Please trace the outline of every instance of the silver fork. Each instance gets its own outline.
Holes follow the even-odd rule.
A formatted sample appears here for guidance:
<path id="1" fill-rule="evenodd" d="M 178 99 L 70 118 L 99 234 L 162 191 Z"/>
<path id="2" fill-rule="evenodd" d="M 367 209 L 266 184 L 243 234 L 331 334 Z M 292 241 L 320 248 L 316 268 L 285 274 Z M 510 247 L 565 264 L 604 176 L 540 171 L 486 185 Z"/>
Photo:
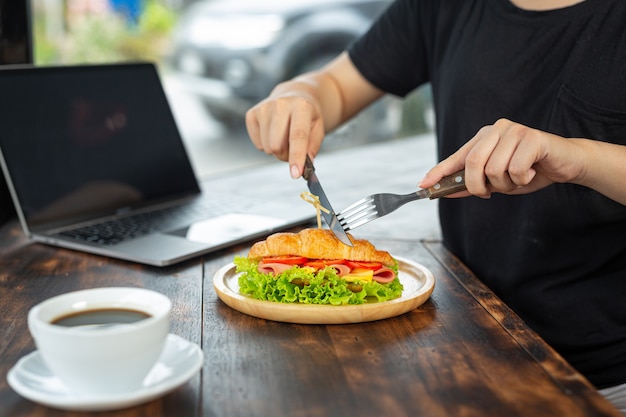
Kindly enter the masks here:
<path id="1" fill-rule="evenodd" d="M 421 189 L 416 192 L 404 195 L 386 193 L 374 194 L 364 198 L 351 205 L 336 215 L 344 230 L 348 231 L 363 225 L 371 221 L 384 216 L 394 211 L 405 204 L 412 201 L 427 198 L 434 199 L 465 190 L 466 190 L 465 183 L 464 170 L 463 170 L 444 178 L 432 187 L 425 189 Z"/>

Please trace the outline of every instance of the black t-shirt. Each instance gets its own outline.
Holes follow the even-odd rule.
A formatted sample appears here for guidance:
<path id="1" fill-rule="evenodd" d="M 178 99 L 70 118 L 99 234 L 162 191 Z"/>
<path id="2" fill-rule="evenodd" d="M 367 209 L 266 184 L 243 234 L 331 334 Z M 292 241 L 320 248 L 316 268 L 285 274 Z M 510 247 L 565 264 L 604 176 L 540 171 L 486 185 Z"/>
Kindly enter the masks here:
<path id="1" fill-rule="evenodd" d="M 369 81 L 389 93 L 403 96 L 427 81 L 431 83 L 436 114 L 439 158 L 443 159 L 473 137 L 480 128 L 503 118 L 566 137 L 583 137 L 626 145 L 626 0 L 588 0 L 570 7 L 549 11 L 525 11 L 504 0 L 397 0 L 364 37 L 350 48 L 351 60 Z M 474 197 L 459 199 L 442 199 L 439 203 L 444 243 L 533 328 L 599 388 L 626 383 L 626 207 L 590 189 L 572 184 L 554 184 L 536 193 L 520 196 L 493 195 L 489 201 Z"/>

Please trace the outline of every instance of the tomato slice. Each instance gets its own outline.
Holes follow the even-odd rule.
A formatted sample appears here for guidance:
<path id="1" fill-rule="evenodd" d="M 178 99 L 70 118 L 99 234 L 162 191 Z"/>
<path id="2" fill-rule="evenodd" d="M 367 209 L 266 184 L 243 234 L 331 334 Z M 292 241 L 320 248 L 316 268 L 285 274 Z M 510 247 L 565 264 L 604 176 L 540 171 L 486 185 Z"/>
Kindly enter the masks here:
<path id="1" fill-rule="evenodd" d="M 355 268 L 360 268 L 373 270 L 377 270 L 381 268 L 383 263 L 377 262 L 376 262 L 354 261 L 346 261 L 345 264 L 354 269 Z"/>
<path id="2" fill-rule="evenodd" d="M 292 255 L 282 255 L 278 256 L 265 257 L 261 260 L 265 263 L 277 263 L 293 265 L 300 265 L 305 264 L 308 260 L 308 258 L 302 256 Z"/>
<path id="3" fill-rule="evenodd" d="M 305 266 L 311 267 L 317 270 L 325 267 L 329 265 L 338 264 L 344 264 L 346 260 L 335 260 L 319 259 L 315 259 L 313 260 L 308 260 L 305 264 Z"/>

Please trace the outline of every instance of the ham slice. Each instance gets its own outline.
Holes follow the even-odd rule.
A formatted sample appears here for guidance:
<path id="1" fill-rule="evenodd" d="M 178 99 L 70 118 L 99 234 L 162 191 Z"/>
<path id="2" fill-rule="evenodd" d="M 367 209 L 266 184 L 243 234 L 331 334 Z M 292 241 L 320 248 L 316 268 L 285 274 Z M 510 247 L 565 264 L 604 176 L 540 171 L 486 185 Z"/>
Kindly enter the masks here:
<path id="1" fill-rule="evenodd" d="M 380 283 L 388 283 L 394 280 L 396 276 L 395 272 L 391 269 L 386 267 L 382 267 L 374 272 L 373 279 L 374 280 Z"/>
<path id="2" fill-rule="evenodd" d="M 344 264 L 330 264 L 329 266 L 334 268 L 335 269 L 338 276 L 341 277 L 350 273 L 351 269 L 351 268 Z"/>
<path id="3" fill-rule="evenodd" d="M 278 275 L 293 267 L 293 265 L 281 263 L 274 263 L 270 262 L 266 263 L 260 261 L 257 269 L 259 273 Z M 380 283 L 388 283 L 394 280 L 396 276 L 395 271 L 387 267 L 383 267 L 373 272 L 373 280 L 374 280 Z M 351 273 L 351 268 L 344 264 L 331 264 L 327 266 L 333 267 L 336 271 L 337 275 L 341 277 Z"/>
<path id="4" fill-rule="evenodd" d="M 287 270 L 293 267 L 293 265 L 286 264 L 282 263 L 269 263 L 259 262 L 257 269 L 259 273 L 278 275 Z"/>

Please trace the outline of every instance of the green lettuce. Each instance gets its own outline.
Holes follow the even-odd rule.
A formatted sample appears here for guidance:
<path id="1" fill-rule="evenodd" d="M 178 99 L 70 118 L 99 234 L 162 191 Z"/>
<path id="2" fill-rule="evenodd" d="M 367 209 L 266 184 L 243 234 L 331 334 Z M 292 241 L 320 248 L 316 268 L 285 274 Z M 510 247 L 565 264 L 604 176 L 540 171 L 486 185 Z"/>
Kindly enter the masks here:
<path id="1" fill-rule="evenodd" d="M 269 274 L 259 273 L 257 269 L 259 263 L 242 256 L 238 256 L 233 259 L 236 266 L 236 272 L 241 273 L 238 279 L 240 293 L 247 295 L 259 300 L 287 303 L 322 304 L 327 305 L 349 305 L 388 301 L 400 297 L 404 288 L 397 277 L 392 282 L 383 284 L 374 281 L 368 282 L 357 281 L 351 284 L 338 276 L 333 267 L 327 267 L 314 272 L 307 268 L 302 268 L 295 266 L 276 276 Z M 349 286 L 353 288 L 357 287 L 357 292 L 352 291 Z M 394 268 L 397 276 L 397 264 Z"/>

